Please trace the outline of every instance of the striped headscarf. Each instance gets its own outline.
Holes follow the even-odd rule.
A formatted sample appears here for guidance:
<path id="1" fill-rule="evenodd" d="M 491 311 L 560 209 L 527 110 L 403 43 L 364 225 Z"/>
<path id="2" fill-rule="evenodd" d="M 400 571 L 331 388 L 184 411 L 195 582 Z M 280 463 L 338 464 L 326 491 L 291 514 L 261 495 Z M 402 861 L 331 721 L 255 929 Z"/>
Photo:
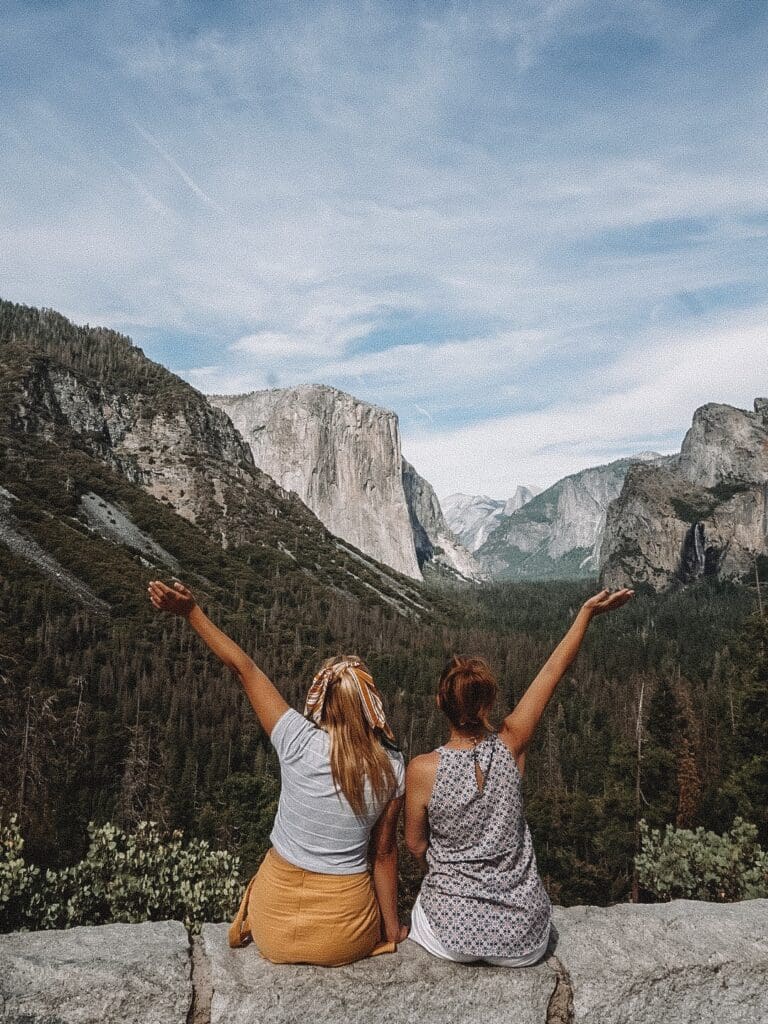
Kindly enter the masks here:
<path id="1" fill-rule="evenodd" d="M 381 696 L 370 675 L 360 661 L 355 659 L 340 659 L 316 674 L 306 697 L 304 714 L 317 724 L 321 724 L 324 705 L 329 684 L 339 678 L 346 669 L 355 682 L 365 717 L 372 729 L 379 729 L 391 743 L 395 744 L 395 737 L 387 722 Z"/>

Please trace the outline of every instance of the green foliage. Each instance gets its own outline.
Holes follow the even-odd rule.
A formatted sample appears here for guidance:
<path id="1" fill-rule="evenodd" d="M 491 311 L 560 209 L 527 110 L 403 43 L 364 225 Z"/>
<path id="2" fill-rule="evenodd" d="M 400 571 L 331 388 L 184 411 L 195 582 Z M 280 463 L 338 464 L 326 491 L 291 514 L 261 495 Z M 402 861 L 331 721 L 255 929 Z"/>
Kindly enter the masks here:
<path id="1" fill-rule="evenodd" d="M 239 858 L 224 851 L 212 850 L 206 840 L 193 840 L 184 846 L 182 833 L 177 830 L 165 837 L 155 822 L 141 821 L 131 835 L 111 824 L 96 827 L 91 823 L 88 828 L 89 844 L 85 857 L 75 865 L 42 871 L 22 858 L 23 842 L 14 816 L 0 830 L 0 931 L 60 928 L 115 922 L 134 923 L 151 920 L 182 920 L 189 929 L 196 932 L 204 921 L 228 920 L 234 915 L 241 892 Z"/>
<path id="2" fill-rule="evenodd" d="M 657 899 L 687 898 L 721 902 L 768 897 L 768 853 L 759 846 L 757 828 L 737 817 L 730 831 L 722 835 L 698 827 L 694 830 L 676 828 L 668 824 L 664 831 L 649 828 L 645 821 L 640 822 L 641 849 L 635 859 L 640 884 Z"/>
<path id="3" fill-rule="evenodd" d="M 20 835 L 5 834 L 4 913 L 16 921 L 52 875 L 55 920 L 127 911 L 119 895 L 104 896 L 105 882 L 76 875 L 89 846 L 108 874 L 111 853 L 92 832 L 110 821 L 129 835 L 145 820 L 239 855 L 247 879 L 267 846 L 280 784 L 275 756 L 236 680 L 211 657 L 183 623 L 153 614 L 144 594 L 147 578 L 167 571 L 92 533 L 81 519 L 80 497 L 89 490 L 115 505 L 175 558 L 206 611 L 257 661 L 292 705 L 299 708 L 318 663 L 329 654 L 353 650 L 367 659 L 386 700 L 389 718 L 408 756 L 433 748 L 444 739 L 444 723 L 435 706 L 434 689 L 446 655 L 455 652 L 487 656 L 501 681 L 500 713 L 519 699 L 594 586 L 593 580 L 525 582 L 469 587 L 424 586 L 355 558 L 297 500 L 289 499 L 252 466 L 242 465 L 222 482 L 226 524 L 211 502 L 193 524 L 141 488 L 127 452 L 110 449 L 107 433 L 78 430 L 56 413 L 49 371 L 76 377 L 98 410 L 106 399 L 143 420 L 162 412 L 188 419 L 204 444 L 166 456 L 160 442 L 149 458 L 186 466 L 205 494 L 222 469 L 207 443 L 216 426 L 202 396 L 112 331 L 75 327 L 58 314 L 0 303 L 0 484 L 15 494 L 13 528 L 33 539 L 112 607 L 109 616 L 88 611 L 27 562 L 0 545 L 0 807 L 15 811 L 29 866 L 21 856 Z M 745 622 L 755 606 L 754 590 L 706 581 L 669 594 L 641 594 L 619 614 L 596 621 L 528 751 L 525 780 L 528 814 L 540 867 L 559 902 L 613 902 L 630 893 L 639 813 L 655 828 L 671 821 L 723 831 L 735 812 L 758 826 L 761 843 L 768 839 L 768 685 L 763 628 Z M 564 564 L 517 552 L 531 574 L 562 574 Z M 123 900 L 153 912 L 158 900 L 133 881 Z M 406 858 L 404 896 L 415 893 L 419 875 Z M 573 553 L 567 574 L 580 575 L 586 551 Z M 527 516 L 545 516 L 547 501 L 533 499 Z M 79 880 L 93 889 L 86 897 L 72 889 Z M 640 685 L 646 700 L 638 715 Z"/>
<path id="4" fill-rule="evenodd" d="M 17 815 L 13 814 L 7 824 L 0 821 L 0 931 L 8 931 L 29 919 L 29 909 L 40 890 L 40 871 L 37 867 L 27 864 L 23 857 L 24 841 L 17 824 Z"/>

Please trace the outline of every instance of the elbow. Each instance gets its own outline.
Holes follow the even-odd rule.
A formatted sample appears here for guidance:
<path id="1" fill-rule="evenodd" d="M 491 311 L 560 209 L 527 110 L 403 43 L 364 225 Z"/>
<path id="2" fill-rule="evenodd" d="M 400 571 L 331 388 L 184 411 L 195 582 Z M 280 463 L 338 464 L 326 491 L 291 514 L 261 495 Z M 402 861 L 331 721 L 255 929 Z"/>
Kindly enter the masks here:
<path id="1" fill-rule="evenodd" d="M 387 839 L 379 838 L 374 847 L 374 861 L 380 862 L 396 860 L 398 852 L 396 836 Z"/>
<path id="2" fill-rule="evenodd" d="M 256 666 L 252 659 L 246 655 L 241 657 L 235 657 L 226 662 L 227 667 L 238 676 L 242 684 L 245 685 L 248 678 L 252 676 Z"/>

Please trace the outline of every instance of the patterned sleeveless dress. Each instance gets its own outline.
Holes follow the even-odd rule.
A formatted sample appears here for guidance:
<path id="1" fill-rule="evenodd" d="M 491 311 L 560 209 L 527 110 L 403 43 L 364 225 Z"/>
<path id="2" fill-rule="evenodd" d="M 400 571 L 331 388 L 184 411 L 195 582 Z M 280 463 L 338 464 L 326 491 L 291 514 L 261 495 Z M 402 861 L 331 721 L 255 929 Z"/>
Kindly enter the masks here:
<path id="1" fill-rule="evenodd" d="M 427 809 L 429 827 L 428 868 L 418 900 L 434 933 L 447 949 L 470 956 L 516 957 L 529 955 L 545 941 L 550 927 L 551 903 L 538 873 L 530 832 L 524 817 L 520 775 L 515 758 L 495 732 L 469 751 L 438 747 L 440 759 L 433 790 Z M 475 769 L 475 758 L 484 777 L 483 788 L 479 789 Z"/>

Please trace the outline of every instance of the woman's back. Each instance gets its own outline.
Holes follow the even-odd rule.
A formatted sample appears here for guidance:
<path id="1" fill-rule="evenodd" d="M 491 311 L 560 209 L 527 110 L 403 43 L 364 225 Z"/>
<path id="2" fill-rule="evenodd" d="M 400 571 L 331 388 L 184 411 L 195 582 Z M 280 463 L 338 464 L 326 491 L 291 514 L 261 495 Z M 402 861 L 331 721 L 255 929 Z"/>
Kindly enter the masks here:
<path id="1" fill-rule="evenodd" d="M 549 928 L 551 904 L 538 874 L 530 833 L 524 815 L 520 775 L 514 756 L 495 732 L 471 749 L 438 748 L 439 762 L 427 810 L 429 823 L 428 870 L 420 894 L 420 903 L 434 931 L 447 948 L 476 956 L 521 957 L 540 945 Z"/>
<path id="2" fill-rule="evenodd" d="M 357 816 L 343 795 L 336 788 L 331 771 L 329 735 L 291 708 L 279 719 L 272 732 L 271 739 L 279 758 L 282 778 L 280 799 L 271 838 L 272 845 L 285 860 L 306 870 L 330 874 L 349 874 L 366 871 L 370 833 L 384 806 L 374 799 L 370 786 L 366 785 L 366 812 Z M 396 789 L 389 797 L 401 796 L 404 790 L 404 763 L 400 752 L 388 751 L 395 777 Z"/>

